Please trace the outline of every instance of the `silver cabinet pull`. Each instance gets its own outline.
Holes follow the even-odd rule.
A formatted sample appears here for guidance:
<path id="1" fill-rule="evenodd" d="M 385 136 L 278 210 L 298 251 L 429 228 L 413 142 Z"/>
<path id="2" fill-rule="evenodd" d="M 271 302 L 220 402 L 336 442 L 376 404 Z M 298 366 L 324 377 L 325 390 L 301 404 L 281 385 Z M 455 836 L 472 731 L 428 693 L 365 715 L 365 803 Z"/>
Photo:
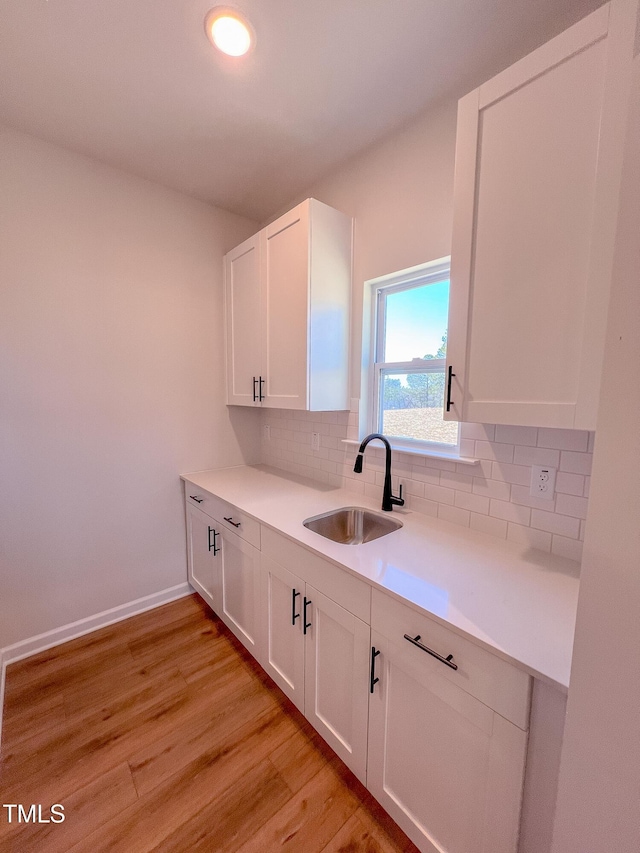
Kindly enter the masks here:
<path id="1" fill-rule="evenodd" d="M 237 523 L 232 520 L 232 517 L 223 517 L 225 521 L 229 523 L 233 526 L 237 528 L 241 526 L 241 522 L 237 522 Z"/>
<path id="2" fill-rule="evenodd" d="M 454 670 L 458 669 L 457 664 L 453 660 L 453 655 L 451 654 L 445 657 L 430 649 L 420 642 L 421 634 L 413 637 L 407 634 L 403 634 L 405 639 L 416 646 L 423 651 L 427 653 Z"/>

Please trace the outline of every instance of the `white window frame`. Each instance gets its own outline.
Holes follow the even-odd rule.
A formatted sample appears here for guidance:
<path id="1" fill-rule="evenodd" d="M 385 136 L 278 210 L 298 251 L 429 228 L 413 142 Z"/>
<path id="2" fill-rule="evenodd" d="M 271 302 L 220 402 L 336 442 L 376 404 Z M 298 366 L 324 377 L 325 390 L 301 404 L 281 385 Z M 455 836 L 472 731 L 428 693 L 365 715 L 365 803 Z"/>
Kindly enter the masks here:
<path id="1" fill-rule="evenodd" d="M 435 283 L 448 279 L 450 274 L 450 258 L 446 257 L 368 282 L 371 307 L 369 333 L 370 345 L 368 379 L 368 401 L 365 429 L 368 433 L 381 432 L 380 396 L 382 379 L 385 373 L 445 372 L 445 359 L 425 359 L 417 358 L 407 362 L 384 362 L 376 360 L 378 353 L 383 351 L 385 336 L 385 327 L 383 319 L 382 304 L 387 295 L 431 283 Z M 389 436 L 392 447 L 405 452 L 456 459 L 460 458 L 460 429 L 455 444 L 404 437 Z"/>

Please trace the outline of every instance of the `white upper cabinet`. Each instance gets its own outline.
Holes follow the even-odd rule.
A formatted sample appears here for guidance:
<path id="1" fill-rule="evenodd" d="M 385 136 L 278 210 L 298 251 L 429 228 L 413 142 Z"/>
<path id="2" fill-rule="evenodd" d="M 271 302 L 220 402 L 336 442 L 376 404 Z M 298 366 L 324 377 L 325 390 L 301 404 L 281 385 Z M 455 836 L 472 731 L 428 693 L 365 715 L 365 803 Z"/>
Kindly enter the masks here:
<path id="1" fill-rule="evenodd" d="M 226 336 L 227 362 L 227 403 L 238 405 L 261 405 L 274 408 L 312 410 L 343 410 L 349 408 L 348 378 L 352 224 L 350 218 L 314 199 L 308 199 L 229 253 L 225 259 Z"/>
<path id="2" fill-rule="evenodd" d="M 254 235 L 226 255 L 225 260 L 226 320 L 227 348 L 227 403 L 238 405 L 253 405 L 257 383 L 260 374 L 261 350 L 262 308 L 260 302 L 260 252 L 259 235 Z"/>
<path id="3" fill-rule="evenodd" d="M 447 370 L 450 374 L 450 407 L 444 418 L 466 421 L 594 429 L 599 387 L 621 165 L 625 99 L 632 56 L 634 26 L 626 19 L 628 3 L 621 2 L 603 7 L 459 101 L 457 134 Z"/>

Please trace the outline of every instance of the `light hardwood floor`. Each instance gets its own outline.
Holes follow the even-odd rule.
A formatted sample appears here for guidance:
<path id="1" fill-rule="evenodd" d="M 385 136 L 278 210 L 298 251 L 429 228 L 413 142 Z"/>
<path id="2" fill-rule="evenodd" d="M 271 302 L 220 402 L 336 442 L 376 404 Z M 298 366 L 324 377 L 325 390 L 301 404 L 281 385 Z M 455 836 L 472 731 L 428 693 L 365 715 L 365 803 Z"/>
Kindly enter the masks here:
<path id="1" fill-rule="evenodd" d="M 42 804 L 45 819 L 52 804 L 61 803 L 66 811 L 64 823 L 15 823 L 8 824 L 6 808 L 0 810 L 0 851 L 8 853 L 140 853 L 147 851 L 210 851 L 236 853 L 419 853 L 211 611 L 193 595 L 19 662 L 8 667 L 0 781 L 0 803 Z"/>

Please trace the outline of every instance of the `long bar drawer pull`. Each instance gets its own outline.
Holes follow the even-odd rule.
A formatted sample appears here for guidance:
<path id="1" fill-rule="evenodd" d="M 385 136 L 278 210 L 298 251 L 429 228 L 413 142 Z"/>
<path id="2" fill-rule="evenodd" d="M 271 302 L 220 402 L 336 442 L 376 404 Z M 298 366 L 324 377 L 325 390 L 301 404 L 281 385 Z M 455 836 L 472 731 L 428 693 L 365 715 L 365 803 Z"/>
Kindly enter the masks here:
<path id="1" fill-rule="evenodd" d="M 237 523 L 232 520 L 232 517 L 223 517 L 225 521 L 229 523 L 233 526 L 237 528 L 241 526 L 241 522 L 237 522 Z"/>
<path id="2" fill-rule="evenodd" d="M 189 495 L 190 498 L 198 503 L 201 503 L 205 500 L 202 498 L 200 498 L 194 495 Z"/>
<path id="3" fill-rule="evenodd" d="M 416 637 L 412 637 L 408 634 L 404 634 L 404 638 L 419 648 L 454 670 L 458 669 L 457 664 L 453 660 L 453 655 L 451 654 L 446 657 L 444 657 L 420 643 L 421 635 L 417 635 Z"/>

